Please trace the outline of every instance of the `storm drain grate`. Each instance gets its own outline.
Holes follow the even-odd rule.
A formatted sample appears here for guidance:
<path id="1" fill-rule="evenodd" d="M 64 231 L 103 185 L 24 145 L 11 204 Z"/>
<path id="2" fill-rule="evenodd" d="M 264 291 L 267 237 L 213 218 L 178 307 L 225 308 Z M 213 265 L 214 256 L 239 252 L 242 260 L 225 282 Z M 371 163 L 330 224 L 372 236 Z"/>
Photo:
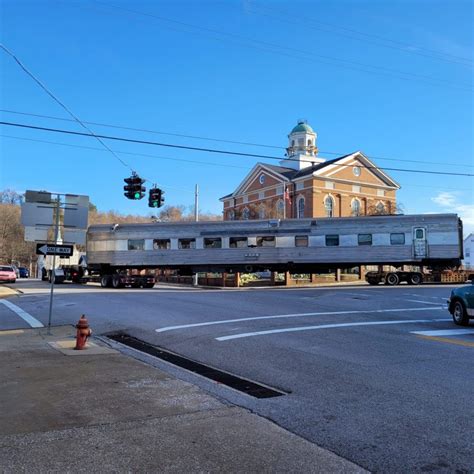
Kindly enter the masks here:
<path id="1" fill-rule="evenodd" d="M 236 376 L 231 374 L 200 363 L 177 354 L 173 353 L 124 333 L 118 334 L 111 334 L 107 335 L 108 338 L 127 346 L 148 354 L 190 371 L 249 395 L 258 398 L 269 398 L 281 396 L 287 393 L 278 391 L 257 383 Z"/>

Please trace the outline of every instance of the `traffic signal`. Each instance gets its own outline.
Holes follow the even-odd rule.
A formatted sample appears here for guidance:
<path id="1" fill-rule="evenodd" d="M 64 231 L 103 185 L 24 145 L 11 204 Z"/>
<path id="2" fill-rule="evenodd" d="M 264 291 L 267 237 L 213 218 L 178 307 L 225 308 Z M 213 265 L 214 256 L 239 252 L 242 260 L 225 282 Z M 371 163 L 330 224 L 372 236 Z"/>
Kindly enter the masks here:
<path id="1" fill-rule="evenodd" d="M 147 189 L 142 184 L 146 181 L 141 178 L 133 171 L 131 178 L 125 178 L 124 180 L 127 185 L 124 188 L 124 196 L 132 200 L 138 200 L 143 198 Z"/>
<path id="2" fill-rule="evenodd" d="M 158 188 L 151 188 L 149 192 L 149 199 L 148 206 L 154 208 L 158 208 L 162 206 L 164 201 L 164 196 L 163 198 L 164 191 Z"/>

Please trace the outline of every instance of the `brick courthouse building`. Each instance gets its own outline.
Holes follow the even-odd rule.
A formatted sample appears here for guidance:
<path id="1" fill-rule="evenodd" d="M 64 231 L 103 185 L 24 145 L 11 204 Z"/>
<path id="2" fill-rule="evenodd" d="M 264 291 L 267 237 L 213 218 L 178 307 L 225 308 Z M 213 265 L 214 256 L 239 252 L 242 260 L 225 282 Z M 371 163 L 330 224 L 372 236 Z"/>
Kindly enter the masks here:
<path id="1" fill-rule="evenodd" d="M 316 144 L 317 136 L 309 124 L 300 120 L 288 136 L 288 144 L 286 157 L 280 161 L 280 166 L 263 163 L 257 163 L 233 193 L 222 198 L 224 220 L 266 219 L 271 218 L 298 218 L 341 217 L 374 214 L 391 214 L 396 212 L 396 192 L 400 187 L 396 182 L 380 169 L 360 151 L 327 161 L 319 157 Z"/>

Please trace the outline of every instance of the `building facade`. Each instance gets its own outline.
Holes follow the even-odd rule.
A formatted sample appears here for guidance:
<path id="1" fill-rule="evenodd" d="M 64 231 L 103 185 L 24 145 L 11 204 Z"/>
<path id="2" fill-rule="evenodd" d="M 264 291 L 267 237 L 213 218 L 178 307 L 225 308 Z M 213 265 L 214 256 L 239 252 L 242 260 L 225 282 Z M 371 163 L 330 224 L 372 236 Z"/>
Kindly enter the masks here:
<path id="1" fill-rule="evenodd" d="M 474 270 L 474 233 L 471 233 L 464 239 L 463 244 L 464 258 L 462 261 L 464 268 L 470 270 Z"/>
<path id="2" fill-rule="evenodd" d="M 277 165 L 262 163 L 257 163 L 248 174 L 234 192 L 222 198 L 224 220 L 235 220 L 281 218 L 342 217 L 375 214 L 396 214 L 396 192 L 400 187 L 396 182 L 359 151 L 330 160 L 324 160 L 318 156 L 317 135 L 305 121 L 300 120 L 288 136 L 288 145 L 285 158 Z"/>

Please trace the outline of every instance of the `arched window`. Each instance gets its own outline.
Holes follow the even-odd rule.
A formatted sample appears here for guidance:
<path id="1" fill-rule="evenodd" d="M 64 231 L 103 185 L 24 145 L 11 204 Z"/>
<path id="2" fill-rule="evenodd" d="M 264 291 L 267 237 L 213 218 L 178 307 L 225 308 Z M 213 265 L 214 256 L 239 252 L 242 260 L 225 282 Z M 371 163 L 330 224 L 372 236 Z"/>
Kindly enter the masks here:
<path id="1" fill-rule="evenodd" d="M 259 209 L 258 216 L 259 214 L 259 219 L 265 219 L 266 215 L 265 206 L 263 205 L 261 205 Z"/>
<path id="2" fill-rule="evenodd" d="M 246 207 L 245 207 L 242 212 L 242 219 L 245 220 L 249 220 L 250 216 L 250 212 L 248 208 Z"/>
<path id="3" fill-rule="evenodd" d="M 312 145 L 312 140 L 310 139 L 308 139 L 307 145 L 310 146 Z"/>
<path id="4" fill-rule="evenodd" d="M 234 220 L 235 218 L 235 212 L 233 210 L 229 210 L 231 211 L 228 211 L 228 220 Z"/>
<path id="5" fill-rule="evenodd" d="M 360 206 L 361 208 L 360 201 L 357 199 L 353 199 L 351 205 L 352 216 L 360 216 Z"/>
<path id="6" fill-rule="evenodd" d="M 297 218 L 304 218 L 305 205 L 305 201 L 304 197 L 302 197 L 298 199 L 297 206 Z"/>
<path id="7" fill-rule="evenodd" d="M 379 201 L 376 206 L 376 209 L 377 213 L 381 214 L 385 213 L 385 206 L 383 202 Z"/>
<path id="8" fill-rule="evenodd" d="M 278 218 L 283 218 L 284 216 L 284 201 L 280 199 L 280 200 L 277 201 L 276 208 L 276 214 Z"/>
<path id="9" fill-rule="evenodd" d="M 292 140 L 291 145 L 293 148 L 295 145 L 295 140 Z"/>
<path id="10" fill-rule="evenodd" d="M 327 217 L 333 217 L 334 215 L 334 202 L 331 196 L 327 196 L 325 199 L 324 203 Z"/>

